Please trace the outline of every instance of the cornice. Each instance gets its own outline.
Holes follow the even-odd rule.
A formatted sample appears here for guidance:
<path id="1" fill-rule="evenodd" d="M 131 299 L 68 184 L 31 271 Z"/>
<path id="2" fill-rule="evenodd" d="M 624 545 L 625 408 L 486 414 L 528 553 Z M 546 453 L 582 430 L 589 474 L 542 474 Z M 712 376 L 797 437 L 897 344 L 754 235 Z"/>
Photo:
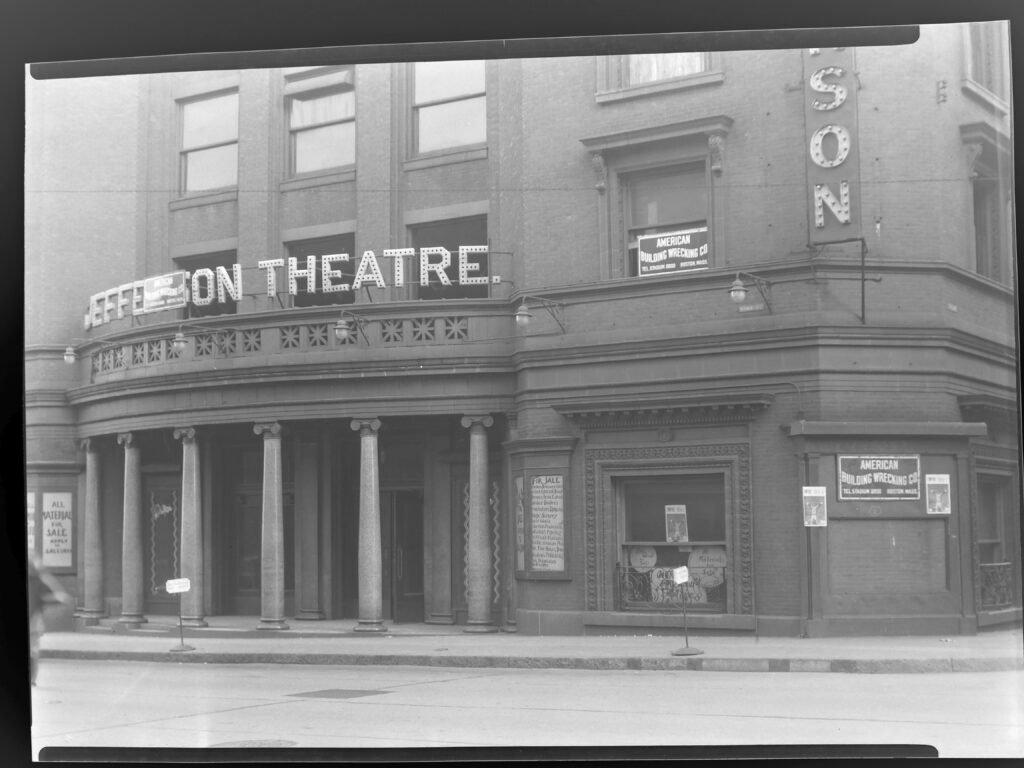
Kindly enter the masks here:
<path id="1" fill-rule="evenodd" d="M 887 421 L 883 422 L 867 421 L 796 421 L 782 427 L 792 437 L 798 436 L 815 437 L 886 436 L 910 438 L 935 437 L 981 437 L 987 435 L 987 427 L 984 423 L 960 422 Z"/>
<path id="2" fill-rule="evenodd" d="M 627 130 L 579 139 L 586 149 L 594 154 L 661 141 L 683 139 L 688 137 L 701 136 L 707 137 L 713 134 L 727 132 L 733 123 L 733 119 L 723 114 L 691 120 Z"/>
<path id="3" fill-rule="evenodd" d="M 682 426 L 704 424 L 738 424 L 750 422 L 771 405 L 773 398 L 771 394 L 733 394 L 703 395 L 637 402 L 635 398 L 630 400 L 593 401 L 584 403 L 570 402 L 553 404 L 552 408 L 566 419 L 584 429 Z"/>

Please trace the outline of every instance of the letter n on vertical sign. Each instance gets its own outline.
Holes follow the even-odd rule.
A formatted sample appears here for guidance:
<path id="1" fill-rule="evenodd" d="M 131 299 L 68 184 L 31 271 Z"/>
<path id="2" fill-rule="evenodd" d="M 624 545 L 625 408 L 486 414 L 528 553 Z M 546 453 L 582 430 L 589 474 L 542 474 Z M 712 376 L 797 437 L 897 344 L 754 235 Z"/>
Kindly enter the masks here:
<path id="1" fill-rule="evenodd" d="M 804 155 L 807 172 L 807 200 L 810 240 L 812 244 L 861 237 L 860 166 L 858 124 L 858 97 L 853 48 L 802 49 L 805 133 Z"/>

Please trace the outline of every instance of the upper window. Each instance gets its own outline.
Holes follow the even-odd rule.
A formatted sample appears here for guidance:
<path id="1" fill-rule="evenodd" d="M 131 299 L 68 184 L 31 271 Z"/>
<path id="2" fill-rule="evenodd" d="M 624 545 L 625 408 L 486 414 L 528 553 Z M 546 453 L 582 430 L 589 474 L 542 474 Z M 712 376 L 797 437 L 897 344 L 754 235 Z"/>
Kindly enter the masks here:
<path id="1" fill-rule="evenodd" d="M 233 92 L 214 96 L 191 100 L 181 103 L 182 126 L 180 164 L 180 189 L 185 194 L 229 187 L 237 185 L 238 153 L 238 92 Z"/>
<path id="2" fill-rule="evenodd" d="M 1003 273 L 1002 244 L 1002 222 L 998 179 L 990 176 L 977 176 L 972 181 L 976 269 L 977 273 L 1001 282 L 1006 277 Z"/>
<path id="3" fill-rule="evenodd" d="M 297 292 L 292 298 L 294 307 L 309 307 L 353 303 L 355 299 L 352 289 L 324 291 L 323 278 L 323 256 L 349 254 L 349 260 L 334 259 L 328 260 L 328 269 L 342 274 L 329 276 L 332 286 L 346 285 L 351 286 L 354 276 L 355 266 L 353 262 L 354 236 L 350 234 L 341 236 L 315 239 L 288 244 L 288 257 L 297 259 L 297 268 L 305 271 L 308 267 L 308 257 L 313 256 L 313 271 L 315 290 L 311 294 L 308 290 L 309 281 L 306 277 L 297 279 Z"/>
<path id="4" fill-rule="evenodd" d="M 420 62 L 414 65 L 414 153 L 421 154 L 486 143 L 487 134 L 485 79 L 485 61 L 466 61 Z"/>
<path id="5" fill-rule="evenodd" d="M 345 69 L 290 83 L 286 86 L 287 112 L 289 135 L 289 175 L 294 176 L 337 168 L 355 164 L 355 97 L 352 70 Z"/>
<path id="6" fill-rule="evenodd" d="M 416 261 L 416 281 L 419 299 L 486 298 L 488 294 L 488 285 L 460 285 L 459 270 L 459 246 L 487 246 L 487 216 L 475 216 L 465 218 L 444 220 L 416 226 L 411 229 L 413 247 L 418 250 L 427 247 L 441 247 L 449 252 L 449 266 L 443 270 L 447 280 L 442 280 L 434 270 L 428 273 L 428 286 L 419 285 L 419 263 Z M 474 264 L 479 268 L 467 271 L 467 276 L 475 278 L 489 275 L 488 253 L 472 253 L 467 260 L 467 264 Z M 430 263 L 437 264 L 442 262 L 444 254 L 429 255 Z"/>
<path id="7" fill-rule="evenodd" d="M 669 53 L 628 55 L 624 57 L 622 84 L 625 87 L 699 74 L 709 70 L 708 56 L 701 52 L 689 52 L 687 53 Z"/>
<path id="8" fill-rule="evenodd" d="M 638 237 L 703 227 L 707 225 L 708 198 L 705 163 L 693 163 L 623 175 L 622 182 L 626 224 L 628 262 L 627 274 L 634 276 L 639 275 L 638 254 Z"/>
<path id="9" fill-rule="evenodd" d="M 999 22 L 976 22 L 968 25 L 968 45 L 967 74 L 970 81 L 1002 99 L 1006 99 L 1008 90 L 1007 74 L 1008 68 L 1007 50 L 1003 24 Z"/>

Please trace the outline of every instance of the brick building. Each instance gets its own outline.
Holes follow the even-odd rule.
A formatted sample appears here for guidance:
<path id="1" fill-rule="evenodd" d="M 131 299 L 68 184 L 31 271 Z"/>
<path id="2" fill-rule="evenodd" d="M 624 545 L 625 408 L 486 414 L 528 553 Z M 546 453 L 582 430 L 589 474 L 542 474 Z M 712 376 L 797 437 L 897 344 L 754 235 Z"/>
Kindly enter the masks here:
<path id="1" fill-rule="evenodd" d="M 189 578 L 181 609 L 188 625 L 215 615 L 251 616 L 253 625 L 278 630 L 306 620 L 351 618 L 357 630 L 382 631 L 390 621 L 463 624 L 468 631 L 575 633 L 679 631 L 685 613 L 690 629 L 773 634 L 962 633 L 1021 618 L 1017 373 L 1008 45 L 1004 23 L 926 26 L 915 44 L 873 47 L 506 59 L 130 75 L 27 83 L 26 414 L 29 544 L 77 595 L 76 621 L 138 624 L 178 608 L 166 580 Z"/>

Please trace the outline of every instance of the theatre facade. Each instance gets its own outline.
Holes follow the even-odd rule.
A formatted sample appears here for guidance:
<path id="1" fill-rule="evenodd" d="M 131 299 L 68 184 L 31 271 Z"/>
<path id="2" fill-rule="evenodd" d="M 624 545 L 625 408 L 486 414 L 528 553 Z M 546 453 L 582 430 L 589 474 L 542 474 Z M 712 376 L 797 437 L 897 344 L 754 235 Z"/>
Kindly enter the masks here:
<path id="1" fill-rule="evenodd" d="M 28 82 L 26 205 L 26 454 L 28 546 L 76 595 L 73 624 L 143 626 L 154 616 L 178 613 L 187 626 L 230 615 L 255 628 L 285 631 L 328 619 L 383 633 L 394 623 L 456 624 L 467 631 L 584 634 L 711 631 L 789 635 L 971 633 L 1021 619 L 1018 371 L 1007 34 L 1003 23 L 926 27 L 907 45 L 348 65 L 138 75 Z"/>

